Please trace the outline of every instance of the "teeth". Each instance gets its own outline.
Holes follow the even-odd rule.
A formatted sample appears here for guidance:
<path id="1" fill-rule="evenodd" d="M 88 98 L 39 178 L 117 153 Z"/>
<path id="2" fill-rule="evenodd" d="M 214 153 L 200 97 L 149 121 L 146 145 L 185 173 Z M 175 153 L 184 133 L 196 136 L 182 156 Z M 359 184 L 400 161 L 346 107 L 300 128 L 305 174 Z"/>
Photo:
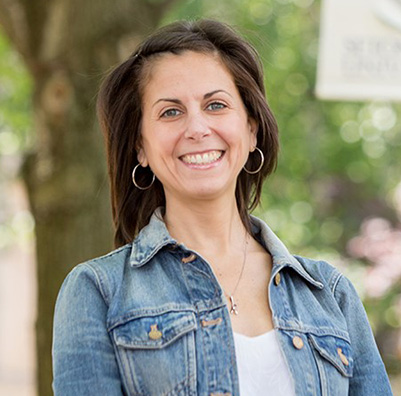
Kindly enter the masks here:
<path id="1" fill-rule="evenodd" d="M 182 157 L 183 162 L 187 163 L 192 164 L 202 165 L 211 163 L 215 161 L 221 157 L 222 153 L 221 151 L 212 151 L 202 154 L 190 155 L 186 155 Z"/>

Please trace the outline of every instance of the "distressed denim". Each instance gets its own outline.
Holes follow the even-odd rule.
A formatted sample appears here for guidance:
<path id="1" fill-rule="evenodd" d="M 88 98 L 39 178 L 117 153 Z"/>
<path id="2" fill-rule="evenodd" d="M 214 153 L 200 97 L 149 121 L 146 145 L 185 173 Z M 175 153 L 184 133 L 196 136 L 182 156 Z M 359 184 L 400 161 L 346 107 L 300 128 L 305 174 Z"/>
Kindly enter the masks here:
<path id="1" fill-rule="evenodd" d="M 224 294 L 209 264 L 197 253 L 176 242 L 169 234 L 161 218 L 159 209 L 133 242 L 108 254 L 77 266 L 67 277 L 59 293 L 55 311 L 53 351 L 54 380 L 53 387 L 56 396 L 104 395 L 109 396 L 126 395 L 145 396 L 149 395 L 184 396 L 239 395 L 238 377 L 232 328 Z M 296 396 L 384 396 L 392 394 L 384 366 L 375 343 L 363 306 L 351 283 L 333 267 L 326 263 L 290 255 L 284 245 L 261 220 L 252 217 L 254 235 L 272 255 L 273 266 L 269 289 L 269 300 L 273 315 L 273 321 L 282 351 L 294 381 Z"/>

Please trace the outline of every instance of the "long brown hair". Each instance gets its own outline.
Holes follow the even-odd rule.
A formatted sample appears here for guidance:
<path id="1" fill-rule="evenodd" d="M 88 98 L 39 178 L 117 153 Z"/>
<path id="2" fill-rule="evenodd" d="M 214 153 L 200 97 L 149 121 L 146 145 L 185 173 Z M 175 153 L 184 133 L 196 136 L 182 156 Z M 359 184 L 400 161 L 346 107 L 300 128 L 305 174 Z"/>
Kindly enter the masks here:
<path id="1" fill-rule="evenodd" d="M 165 197 L 162 184 L 157 179 L 149 190 L 140 190 L 133 185 L 131 178 L 133 168 L 138 164 L 137 153 L 141 145 L 141 121 L 142 115 L 141 104 L 143 92 L 147 82 L 145 77 L 146 71 L 154 58 L 165 53 L 179 54 L 185 51 L 217 54 L 231 72 L 249 116 L 257 122 L 257 147 L 263 152 L 265 159 L 262 169 L 256 174 L 249 174 L 242 170 L 238 177 L 236 191 L 236 200 L 241 218 L 246 228 L 250 231 L 249 211 L 255 208 L 260 200 L 263 180 L 276 168 L 278 149 L 278 128 L 274 117 L 266 101 L 263 79 L 263 69 L 257 52 L 251 45 L 229 26 L 217 21 L 203 19 L 195 21 L 179 21 L 166 26 L 158 30 L 142 42 L 131 56 L 111 72 L 101 86 L 97 105 L 100 122 L 105 138 L 111 187 L 112 214 L 115 226 L 115 247 L 121 246 L 133 240 L 136 235 L 148 222 L 155 209 L 159 206 L 165 206 Z M 148 186 L 152 179 L 151 169 L 141 169 L 136 175 L 137 183 L 141 186 Z M 260 164 L 260 157 L 256 151 L 249 156 L 246 166 L 248 170 L 257 169 Z"/>

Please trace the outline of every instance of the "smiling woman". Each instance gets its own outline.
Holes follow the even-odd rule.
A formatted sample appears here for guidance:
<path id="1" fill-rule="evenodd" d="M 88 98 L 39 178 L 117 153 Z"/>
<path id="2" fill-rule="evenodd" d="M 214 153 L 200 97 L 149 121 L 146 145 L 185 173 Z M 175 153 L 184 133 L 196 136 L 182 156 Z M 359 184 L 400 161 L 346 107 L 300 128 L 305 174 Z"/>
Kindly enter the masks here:
<path id="1" fill-rule="evenodd" d="M 106 142 L 111 188 L 116 250 L 107 255 L 79 265 L 68 276 L 61 289 L 56 306 L 54 329 L 54 390 L 56 395 L 273 395 L 277 396 L 308 395 L 391 395 L 388 380 L 361 302 L 350 282 L 329 264 L 291 255 L 265 223 L 249 214 L 259 201 L 263 181 L 277 166 L 278 134 L 275 120 L 265 100 L 262 68 L 256 51 L 230 27 L 215 21 L 201 20 L 194 22 L 177 22 L 161 29 L 145 40 L 129 59 L 113 70 L 101 88 L 98 104 L 99 115 Z"/>
<path id="2" fill-rule="evenodd" d="M 116 228 L 115 241 L 117 247 L 130 241 L 149 221 L 156 207 L 166 207 L 165 187 L 158 176 L 151 188 L 146 189 L 153 177 L 153 166 L 147 167 L 147 158 L 137 156 L 143 147 L 144 135 L 142 126 L 145 122 L 149 128 L 162 128 L 166 132 L 157 137 L 167 139 L 164 135 L 185 122 L 190 129 L 203 127 L 202 123 L 206 123 L 206 118 L 194 112 L 194 100 L 189 101 L 189 91 L 196 83 L 198 78 L 208 82 L 205 88 L 197 87 L 198 107 L 203 96 L 203 115 L 225 112 L 223 119 L 228 122 L 227 115 L 236 111 L 228 106 L 232 103 L 244 112 L 256 138 L 256 146 L 267 159 L 261 162 L 260 151 L 248 156 L 246 168 L 251 171 L 260 168 L 260 172 L 251 175 L 241 170 L 236 184 L 235 197 L 241 219 L 250 232 L 249 212 L 259 202 L 263 180 L 274 170 L 277 161 L 278 143 L 277 124 L 266 102 L 263 78 L 263 69 L 256 51 L 232 29 L 216 21 L 200 21 L 195 23 L 186 22 L 173 24 L 159 30 L 141 44 L 130 58 L 115 69 L 105 82 L 99 96 L 98 104 L 100 120 L 105 133 L 108 152 L 113 211 Z M 134 180 L 137 189 L 125 182 L 135 167 Z M 196 155 L 207 154 L 197 149 L 191 157 L 191 163 L 200 159 Z M 142 158 L 145 168 L 136 167 Z M 216 75 L 224 77 L 220 84 Z M 150 145 L 162 145 L 153 140 Z M 229 86 L 229 90 L 224 90 L 223 83 Z M 217 155 L 226 154 L 219 149 Z M 196 63 L 202 60 L 202 65 Z"/>

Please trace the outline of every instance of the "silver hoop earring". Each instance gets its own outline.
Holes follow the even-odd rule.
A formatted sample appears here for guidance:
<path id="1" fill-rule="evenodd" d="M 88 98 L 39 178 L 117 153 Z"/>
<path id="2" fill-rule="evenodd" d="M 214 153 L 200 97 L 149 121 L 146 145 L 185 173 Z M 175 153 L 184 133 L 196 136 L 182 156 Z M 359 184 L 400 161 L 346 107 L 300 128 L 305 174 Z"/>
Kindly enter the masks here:
<path id="1" fill-rule="evenodd" d="M 141 164 L 139 162 L 134 168 L 132 174 L 132 179 L 134 186 L 141 190 L 146 190 L 152 187 L 153 184 L 155 180 L 155 176 L 153 173 L 153 177 L 151 182 L 148 186 L 144 187 L 139 186 L 136 181 L 135 178 L 135 173 L 137 169 Z"/>
<path id="2" fill-rule="evenodd" d="M 261 158 L 261 162 L 259 166 L 256 170 L 252 171 L 247 170 L 245 166 L 243 168 L 246 173 L 251 174 L 257 174 L 262 168 L 264 164 L 264 156 L 262 151 L 257 147 L 255 147 L 255 151 L 256 149 L 259 153 Z"/>

